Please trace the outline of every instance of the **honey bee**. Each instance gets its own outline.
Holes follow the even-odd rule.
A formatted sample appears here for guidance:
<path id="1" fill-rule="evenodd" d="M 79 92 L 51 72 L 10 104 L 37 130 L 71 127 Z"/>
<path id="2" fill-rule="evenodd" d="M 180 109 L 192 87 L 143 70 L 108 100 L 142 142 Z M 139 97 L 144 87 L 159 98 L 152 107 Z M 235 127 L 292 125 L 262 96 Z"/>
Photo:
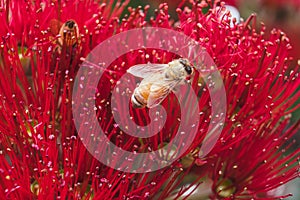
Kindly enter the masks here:
<path id="1" fill-rule="evenodd" d="M 79 38 L 79 29 L 77 23 L 73 20 L 67 20 L 61 27 L 59 33 L 61 37 L 59 38 L 58 39 L 58 44 L 62 46 L 63 46 L 64 43 L 67 46 L 72 46 L 76 44 L 78 42 Z"/>
<path id="2" fill-rule="evenodd" d="M 73 20 L 72 19 L 68 20 L 63 23 L 57 19 L 51 19 L 49 23 L 49 27 L 50 31 L 54 37 L 51 37 L 52 42 L 53 46 L 54 47 L 52 57 L 53 55 L 53 57 L 50 70 L 53 72 L 55 69 L 56 63 L 58 60 L 57 58 L 64 58 L 59 60 L 59 70 L 63 71 L 70 68 L 70 67 L 75 66 L 81 51 L 80 38 L 79 27 L 77 23 Z"/>
<path id="3" fill-rule="evenodd" d="M 68 52 L 71 48 L 71 50 L 77 45 L 80 40 L 80 37 L 78 25 L 75 21 L 71 19 L 66 21 L 65 23 L 60 22 L 59 20 L 54 19 L 50 21 L 50 28 L 52 33 L 56 35 L 57 34 L 61 35 L 60 36 L 57 40 L 56 45 L 57 43 L 56 50 L 59 52 L 57 53 L 61 53 L 62 49 L 65 48 Z"/>
<path id="4" fill-rule="evenodd" d="M 131 98 L 132 106 L 135 108 L 142 108 L 146 107 L 151 108 L 156 106 L 160 104 L 166 97 L 176 86 L 181 84 L 190 77 L 193 73 L 193 68 L 188 60 L 183 58 L 182 58 L 171 61 L 167 64 L 154 64 L 150 63 L 146 64 L 141 64 L 130 67 L 127 72 L 137 77 L 144 78 L 141 82 L 135 89 Z"/>
<path id="5" fill-rule="evenodd" d="M 58 38 L 58 44 L 62 49 L 64 45 L 65 45 L 67 49 L 71 47 L 72 48 L 77 45 L 77 44 L 79 40 L 79 29 L 77 23 L 73 20 L 68 20 L 62 25 L 59 32 L 60 38 Z"/>

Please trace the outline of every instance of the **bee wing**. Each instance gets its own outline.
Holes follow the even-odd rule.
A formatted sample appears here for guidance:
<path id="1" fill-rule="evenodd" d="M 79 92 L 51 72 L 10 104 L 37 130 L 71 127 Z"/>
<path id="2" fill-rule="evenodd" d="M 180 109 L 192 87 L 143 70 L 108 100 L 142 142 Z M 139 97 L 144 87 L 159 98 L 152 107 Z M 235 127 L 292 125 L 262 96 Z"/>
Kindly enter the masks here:
<path id="1" fill-rule="evenodd" d="M 161 80 L 163 81 L 158 81 L 153 83 L 150 89 L 150 93 L 147 102 L 147 107 L 150 108 L 154 107 L 161 103 L 173 89 L 178 83 L 179 85 L 179 81 Z"/>
<path id="2" fill-rule="evenodd" d="M 164 71 L 168 66 L 168 64 L 155 64 L 149 63 L 147 64 L 143 64 L 135 65 L 131 67 L 127 70 L 127 72 L 137 77 L 145 78 L 150 77 L 157 74 L 162 74 Z"/>

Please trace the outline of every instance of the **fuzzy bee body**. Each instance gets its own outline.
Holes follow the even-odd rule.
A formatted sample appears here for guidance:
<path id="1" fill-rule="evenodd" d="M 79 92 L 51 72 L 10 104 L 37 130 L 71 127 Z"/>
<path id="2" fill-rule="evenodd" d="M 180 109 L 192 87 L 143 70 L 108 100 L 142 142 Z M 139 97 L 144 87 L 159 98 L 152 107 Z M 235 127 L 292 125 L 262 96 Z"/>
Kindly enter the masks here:
<path id="1" fill-rule="evenodd" d="M 180 58 L 172 61 L 167 64 L 150 64 L 152 63 L 136 65 L 128 69 L 127 71 L 137 77 L 144 78 L 141 82 L 135 89 L 131 98 L 132 106 L 135 108 L 141 108 L 146 107 L 151 108 L 156 106 L 162 102 L 168 94 L 172 91 L 174 87 L 180 84 L 193 73 L 193 69 L 189 61 L 185 59 Z"/>

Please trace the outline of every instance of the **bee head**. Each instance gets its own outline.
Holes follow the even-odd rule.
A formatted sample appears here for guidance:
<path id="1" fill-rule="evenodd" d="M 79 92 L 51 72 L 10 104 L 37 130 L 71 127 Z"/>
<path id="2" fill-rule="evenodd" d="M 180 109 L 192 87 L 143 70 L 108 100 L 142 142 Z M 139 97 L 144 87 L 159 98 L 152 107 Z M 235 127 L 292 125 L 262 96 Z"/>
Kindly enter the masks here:
<path id="1" fill-rule="evenodd" d="M 73 27 L 77 24 L 72 20 L 67 20 L 69 21 L 65 22 L 65 26 L 69 28 L 70 29 L 75 28 Z"/>
<path id="2" fill-rule="evenodd" d="M 189 61 L 186 59 L 181 58 L 180 60 L 179 58 L 179 61 L 183 66 L 188 75 L 191 75 L 193 73 L 193 69 Z"/>

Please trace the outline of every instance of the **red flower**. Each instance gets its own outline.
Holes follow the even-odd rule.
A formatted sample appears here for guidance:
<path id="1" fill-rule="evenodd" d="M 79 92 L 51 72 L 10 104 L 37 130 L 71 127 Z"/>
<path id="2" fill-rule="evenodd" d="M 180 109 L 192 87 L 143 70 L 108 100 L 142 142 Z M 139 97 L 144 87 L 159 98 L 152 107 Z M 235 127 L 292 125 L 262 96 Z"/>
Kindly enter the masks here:
<path id="1" fill-rule="evenodd" d="M 3 25 L 0 29 L 0 97 L 1 101 L 0 126 L 0 195 L 6 199 L 160 199 L 186 197 L 192 195 L 201 195 L 201 190 L 197 190 L 197 186 L 211 187 L 210 198 L 275 198 L 269 191 L 291 180 L 299 175 L 297 161 L 300 154 L 300 149 L 290 152 L 293 143 L 291 139 L 299 129 L 299 122 L 289 127 L 290 114 L 296 109 L 293 105 L 300 95 L 296 90 L 300 81 L 298 77 L 299 65 L 289 72 L 289 42 L 284 33 L 273 29 L 270 39 L 264 36 L 264 27 L 260 30 L 255 29 L 255 18 L 251 18 L 245 22 L 230 26 L 230 17 L 214 7 L 206 14 L 201 13 L 204 5 L 193 2 L 193 8 L 177 9 L 179 21 L 174 24 L 169 21 L 167 4 L 161 4 L 155 18 L 145 22 L 145 13 L 148 8 L 130 8 L 130 15 L 120 20 L 120 15 L 128 2 L 117 1 L 116 6 L 93 3 L 89 1 L 27 2 L 6 1 L 0 14 Z M 145 173 L 130 173 L 116 170 L 101 163 L 86 150 L 85 143 L 76 130 L 72 113 L 72 90 L 77 72 L 88 53 L 106 39 L 121 32 L 145 26 L 161 27 L 178 31 L 187 35 L 197 41 L 204 47 L 214 60 L 222 76 L 227 95 L 227 111 L 223 130 L 219 140 L 212 150 L 205 158 L 201 158 L 201 149 L 211 116 L 211 107 L 208 86 L 202 81 L 206 73 L 196 72 L 191 81 L 192 86 L 198 95 L 200 114 L 200 121 L 196 137 L 188 151 L 171 165 L 157 171 Z M 96 98 L 96 109 L 100 124 L 108 138 L 118 146 L 132 152 L 146 153 L 160 148 L 174 138 L 178 129 L 181 111 L 173 93 L 169 95 L 162 103 L 169 115 L 163 128 L 157 135 L 147 138 L 134 138 L 123 132 L 113 118 L 113 111 L 109 106 L 113 89 L 122 75 L 133 65 L 150 62 L 155 63 L 167 63 L 180 56 L 162 50 L 150 49 L 138 49 L 121 56 L 111 64 L 99 83 Z M 131 109 L 132 119 L 141 126 L 150 123 L 149 110 L 145 109 Z M 161 151 L 161 161 L 167 160 L 177 152 L 176 146 L 167 152 Z M 99 153 L 111 150 L 98 146 Z M 77 22 L 66 25 L 67 20 Z M 214 83 L 214 87 L 219 87 L 218 83 Z M 62 24 L 68 27 L 61 29 Z M 93 136 L 93 130 L 88 134 Z M 119 110 L 124 109 L 125 103 Z"/>

